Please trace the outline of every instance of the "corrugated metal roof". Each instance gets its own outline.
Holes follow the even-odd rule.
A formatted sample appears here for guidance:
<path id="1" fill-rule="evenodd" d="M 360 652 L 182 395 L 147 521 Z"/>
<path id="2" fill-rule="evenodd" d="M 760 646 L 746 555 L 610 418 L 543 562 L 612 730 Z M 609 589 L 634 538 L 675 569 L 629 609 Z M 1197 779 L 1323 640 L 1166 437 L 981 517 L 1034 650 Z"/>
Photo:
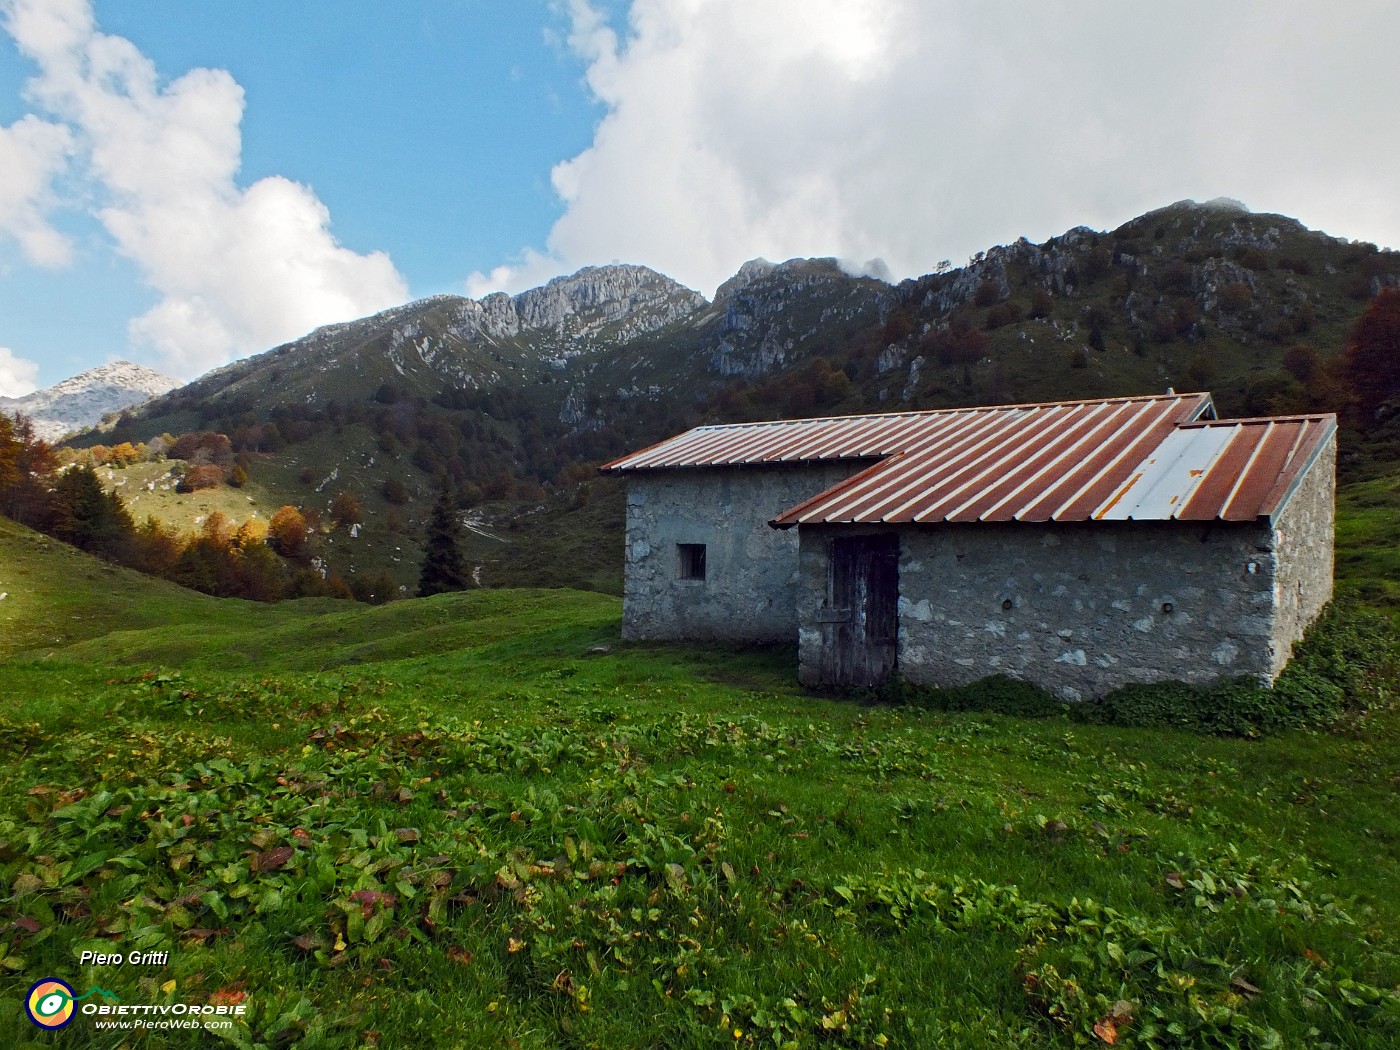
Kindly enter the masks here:
<path id="1" fill-rule="evenodd" d="M 888 458 L 781 515 L 773 524 L 868 523 L 1082 520 L 1125 483 L 1133 467 L 1182 423 L 1196 418 L 1210 408 L 1209 395 L 1199 394 L 1024 406 L 978 413 L 949 412 L 937 434 Z"/>
<path id="2" fill-rule="evenodd" d="M 913 451 L 960 429 L 1000 424 L 1012 419 L 1053 409 L 1066 411 L 1148 403 L 1181 407 L 1185 418 L 1195 418 L 1210 406 L 1209 394 L 1188 394 L 1124 399 L 983 407 L 923 412 L 894 413 L 701 426 L 601 466 L 602 472 L 613 472 L 849 459 L 874 459 Z"/>
<path id="3" fill-rule="evenodd" d="M 614 472 L 873 458 L 880 461 L 780 515 L 772 524 L 784 528 L 796 525 L 1009 521 L 1164 520 L 1247 520 L 1275 515 L 1335 430 L 1335 416 L 1324 415 L 1221 421 L 1201 418 L 1214 411 L 1208 394 L 1201 393 L 699 427 L 602 467 Z"/>
<path id="4" fill-rule="evenodd" d="M 1333 415 L 1316 415 L 1243 420 L 1228 420 L 1182 425 L 1139 465 L 1123 485 L 1091 515 L 1095 520 L 1214 520 L 1241 521 L 1274 516 L 1337 427 Z"/>

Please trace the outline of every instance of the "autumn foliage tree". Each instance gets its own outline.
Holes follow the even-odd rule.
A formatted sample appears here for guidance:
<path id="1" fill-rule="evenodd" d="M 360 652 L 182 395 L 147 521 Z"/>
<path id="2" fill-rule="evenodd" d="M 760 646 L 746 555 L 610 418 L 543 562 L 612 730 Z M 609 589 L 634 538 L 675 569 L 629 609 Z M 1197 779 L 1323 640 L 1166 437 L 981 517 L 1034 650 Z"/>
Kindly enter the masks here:
<path id="1" fill-rule="evenodd" d="M 199 464 L 191 467 L 176 485 L 176 492 L 189 492 L 218 487 L 225 479 L 224 469 L 214 464 Z"/>
<path id="2" fill-rule="evenodd" d="M 1363 430 L 1376 422 L 1384 405 L 1400 396 L 1400 288 L 1386 288 L 1375 296 L 1352 330 L 1340 363 L 1340 371 L 1355 406 L 1358 424 Z"/>
<path id="3" fill-rule="evenodd" d="M 296 559 L 304 556 L 306 552 L 308 530 L 306 520 L 302 513 L 295 507 L 289 505 L 279 508 L 270 519 L 267 543 L 278 553 L 287 559 Z"/>
<path id="4" fill-rule="evenodd" d="M 333 524 L 337 527 L 348 529 L 355 525 L 360 524 L 363 520 L 363 508 L 361 502 L 352 492 L 341 492 L 335 498 L 331 506 L 330 513 Z"/>
<path id="5" fill-rule="evenodd" d="M 57 464 L 52 448 L 36 436 L 31 422 L 22 415 L 13 418 L 0 411 L 0 513 L 32 527 L 43 528 L 48 522 L 52 507 L 49 483 Z"/>

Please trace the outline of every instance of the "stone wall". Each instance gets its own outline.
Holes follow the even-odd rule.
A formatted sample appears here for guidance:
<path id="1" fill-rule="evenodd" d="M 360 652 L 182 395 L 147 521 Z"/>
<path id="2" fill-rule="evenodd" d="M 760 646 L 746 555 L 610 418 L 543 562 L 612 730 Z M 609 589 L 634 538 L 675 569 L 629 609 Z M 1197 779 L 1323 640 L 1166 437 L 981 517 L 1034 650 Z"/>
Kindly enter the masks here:
<path id="1" fill-rule="evenodd" d="M 852 475 L 867 463 L 850 461 L 841 463 L 761 466 L 639 472 L 628 476 L 623 637 L 627 639 L 724 640 L 791 642 L 797 635 L 797 530 L 774 530 L 767 523 L 782 512 Z M 706 579 L 681 579 L 678 544 L 706 545 Z"/>
<path id="2" fill-rule="evenodd" d="M 1099 522 L 905 527 L 900 529 L 899 669 L 908 679 L 935 685 L 966 684 L 996 673 L 1031 681 L 1070 701 L 1099 696 L 1127 683 L 1169 680 L 1203 683 L 1225 676 L 1250 674 L 1265 678 L 1276 673 L 1272 644 L 1275 563 L 1268 523 Z M 821 642 L 812 614 L 826 592 L 826 542 L 839 532 L 830 528 L 802 528 L 800 565 L 806 597 L 799 643 L 804 680 L 810 683 L 815 645 Z"/>
<path id="3" fill-rule="evenodd" d="M 1275 522 L 1274 535 L 1276 553 L 1275 592 L 1276 611 L 1272 640 L 1272 676 L 1281 671 L 1291 655 L 1293 647 L 1333 594 L 1333 559 L 1335 535 L 1335 477 L 1336 441 L 1334 437 L 1328 441 Z"/>

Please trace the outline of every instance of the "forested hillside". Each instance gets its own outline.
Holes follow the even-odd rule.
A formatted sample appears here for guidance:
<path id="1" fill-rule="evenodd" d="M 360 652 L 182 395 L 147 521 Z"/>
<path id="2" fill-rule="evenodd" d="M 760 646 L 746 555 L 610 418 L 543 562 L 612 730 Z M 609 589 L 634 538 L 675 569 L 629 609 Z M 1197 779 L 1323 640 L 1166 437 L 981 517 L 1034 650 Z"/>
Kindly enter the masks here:
<path id="1" fill-rule="evenodd" d="M 444 474 L 470 527 L 467 554 L 477 580 L 486 584 L 568 584 L 610 590 L 620 587 L 620 490 L 593 477 L 594 465 L 696 423 L 1144 393 L 1168 388 L 1212 390 L 1222 413 L 1251 415 L 1309 410 L 1341 411 L 1344 478 L 1386 474 L 1400 449 L 1385 408 L 1400 386 L 1372 367 L 1347 371 L 1338 363 L 1354 325 L 1381 291 L 1400 283 L 1400 254 L 1336 240 L 1280 215 L 1253 215 L 1228 202 L 1184 202 L 1103 232 L 1079 228 L 1037 246 L 1023 240 L 897 286 L 847 274 L 832 260 L 747 263 L 710 301 L 641 266 L 597 267 L 512 298 L 500 294 L 476 301 L 443 295 L 328 329 L 212 373 L 88 436 L 108 486 L 121 487 L 134 514 L 188 529 L 216 508 L 238 526 L 291 504 L 311 526 L 308 556 L 346 579 L 369 576 L 413 584 L 423 523 Z M 107 450 L 124 442 L 140 450 L 134 466 L 111 465 Z"/>

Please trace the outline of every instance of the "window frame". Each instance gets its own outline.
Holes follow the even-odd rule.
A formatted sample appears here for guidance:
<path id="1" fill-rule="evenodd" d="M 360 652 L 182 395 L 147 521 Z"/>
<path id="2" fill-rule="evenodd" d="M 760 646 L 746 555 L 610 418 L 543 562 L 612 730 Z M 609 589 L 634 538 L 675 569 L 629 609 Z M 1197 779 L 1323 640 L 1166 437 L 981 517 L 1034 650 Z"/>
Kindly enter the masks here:
<path id="1" fill-rule="evenodd" d="M 677 579 L 684 582 L 703 583 L 707 578 L 707 545 L 703 543 L 677 543 Z"/>

